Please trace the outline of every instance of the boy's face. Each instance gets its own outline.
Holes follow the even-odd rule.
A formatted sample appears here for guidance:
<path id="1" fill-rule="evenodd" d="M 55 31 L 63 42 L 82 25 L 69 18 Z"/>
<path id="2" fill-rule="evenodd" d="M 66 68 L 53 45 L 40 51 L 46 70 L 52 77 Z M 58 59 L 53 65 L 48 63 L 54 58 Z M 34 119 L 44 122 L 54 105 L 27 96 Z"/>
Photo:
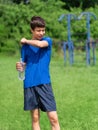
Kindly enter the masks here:
<path id="1" fill-rule="evenodd" d="M 33 30 L 31 30 L 31 31 L 33 35 L 33 39 L 41 40 L 43 37 L 45 33 L 45 28 L 41 27 L 37 27 Z"/>

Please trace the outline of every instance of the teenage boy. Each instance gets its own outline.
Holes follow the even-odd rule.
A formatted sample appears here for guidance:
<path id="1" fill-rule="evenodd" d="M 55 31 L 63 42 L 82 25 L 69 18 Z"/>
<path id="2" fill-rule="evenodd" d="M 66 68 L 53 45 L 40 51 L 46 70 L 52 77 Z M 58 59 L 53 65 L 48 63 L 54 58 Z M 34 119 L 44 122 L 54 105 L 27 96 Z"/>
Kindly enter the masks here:
<path id="1" fill-rule="evenodd" d="M 49 65 L 51 57 L 51 55 L 52 41 L 50 37 L 44 37 L 45 33 L 45 23 L 44 19 L 38 16 L 34 16 L 31 18 L 30 27 L 31 27 L 32 39 L 30 40 L 25 39 L 27 38 L 23 38 L 21 39 L 22 49 L 22 59 L 25 64 L 25 71 L 24 90 L 24 110 L 30 110 L 31 115 L 32 119 L 32 130 L 40 130 L 40 110 L 47 112 L 48 117 L 51 125 L 51 129 L 54 130 L 60 130 L 60 128 L 57 113 L 56 108 L 56 104 L 52 89 L 50 76 L 49 71 Z M 16 68 L 18 71 L 22 71 L 23 69 L 23 67 L 21 63 L 19 62 L 16 63 Z"/>

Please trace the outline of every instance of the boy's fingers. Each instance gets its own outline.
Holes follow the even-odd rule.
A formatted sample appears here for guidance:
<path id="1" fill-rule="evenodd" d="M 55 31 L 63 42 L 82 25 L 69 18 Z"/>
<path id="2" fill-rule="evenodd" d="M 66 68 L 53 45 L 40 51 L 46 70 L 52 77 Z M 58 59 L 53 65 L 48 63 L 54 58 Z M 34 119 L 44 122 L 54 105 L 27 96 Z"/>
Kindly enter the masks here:
<path id="1" fill-rule="evenodd" d="M 21 65 L 21 62 L 16 62 L 16 69 L 19 71 L 23 71 L 26 64 L 27 63 L 22 63 Z"/>
<path id="2" fill-rule="evenodd" d="M 23 65 L 19 62 L 17 62 L 16 65 L 16 69 L 20 69 L 22 66 Z"/>

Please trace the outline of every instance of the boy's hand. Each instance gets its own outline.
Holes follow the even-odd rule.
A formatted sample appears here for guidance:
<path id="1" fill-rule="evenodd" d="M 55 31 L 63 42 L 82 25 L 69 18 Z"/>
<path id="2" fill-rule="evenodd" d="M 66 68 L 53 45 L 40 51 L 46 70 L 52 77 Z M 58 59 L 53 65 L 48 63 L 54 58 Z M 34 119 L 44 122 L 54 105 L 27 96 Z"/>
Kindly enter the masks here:
<path id="1" fill-rule="evenodd" d="M 26 38 L 22 38 L 20 42 L 22 44 L 26 44 L 27 43 L 27 39 Z"/>
<path id="2" fill-rule="evenodd" d="M 22 72 L 23 72 L 25 67 L 26 63 L 22 63 L 21 65 L 21 62 L 16 62 L 16 70 Z"/>

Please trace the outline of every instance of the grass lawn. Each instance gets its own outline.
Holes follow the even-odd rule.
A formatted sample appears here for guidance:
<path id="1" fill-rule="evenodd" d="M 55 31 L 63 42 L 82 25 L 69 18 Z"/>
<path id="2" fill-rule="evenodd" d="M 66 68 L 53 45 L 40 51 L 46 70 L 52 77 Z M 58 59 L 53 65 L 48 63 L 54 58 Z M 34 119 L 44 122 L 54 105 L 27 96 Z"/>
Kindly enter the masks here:
<path id="1" fill-rule="evenodd" d="M 97 62 L 95 66 L 86 66 L 85 63 L 77 64 L 76 64 L 72 66 L 68 65 L 64 66 L 63 62 L 64 64 L 63 58 L 52 58 L 50 68 L 52 83 L 53 88 L 57 104 L 58 113 L 61 129 L 62 130 L 98 130 L 98 64 Z M 23 107 L 23 91 L 22 82 L 18 80 L 18 74 L 16 70 L 15 69 L 15 65 L 16 61 L 18 61 L 19 57 L 12 56 L 8 57 L 9 56 L 0 55 L 0 130 L 31 130 L 31 122 L 29 112 L 24 112 Z M 46 113 L 41 112 L 41 130 L 50 130 L 50 127 L 49 122 L 47 118 Z"/>

